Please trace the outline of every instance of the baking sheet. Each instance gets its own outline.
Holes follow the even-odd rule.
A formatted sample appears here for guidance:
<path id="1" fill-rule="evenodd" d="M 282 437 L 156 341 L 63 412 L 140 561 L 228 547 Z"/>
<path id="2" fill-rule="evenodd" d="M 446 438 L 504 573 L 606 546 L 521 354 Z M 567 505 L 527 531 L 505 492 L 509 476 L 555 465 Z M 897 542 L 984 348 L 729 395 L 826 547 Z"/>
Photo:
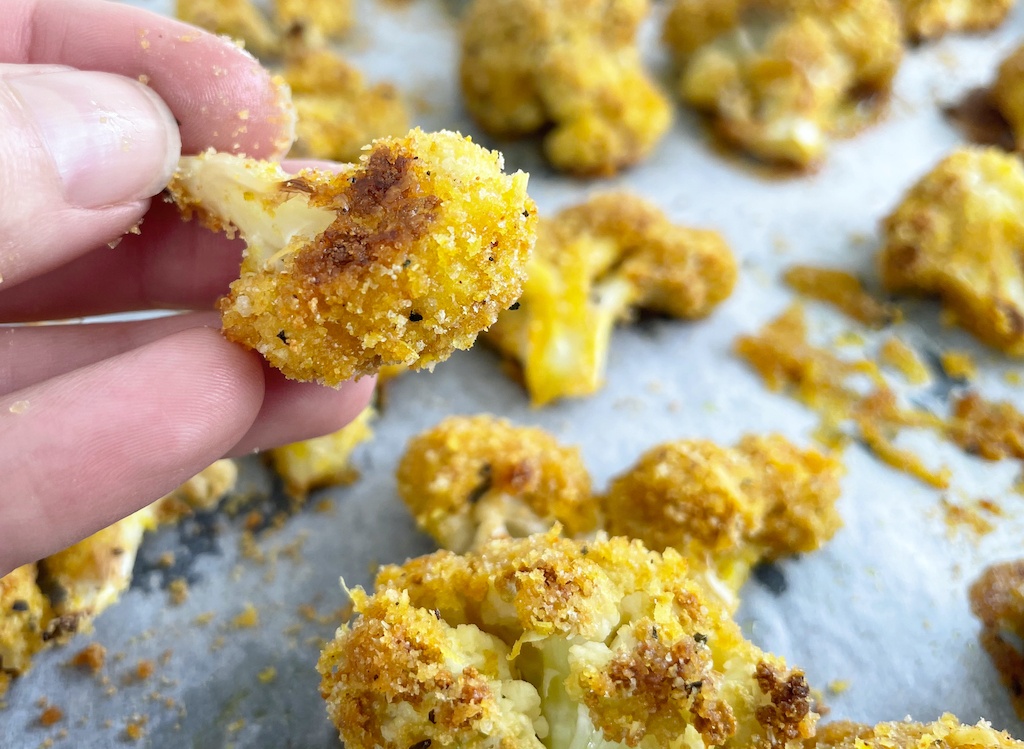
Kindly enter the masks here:
<path id="1" fill-rule="evenodd" d="M 553 174 L 542 164 L 536 140 L 503 145 L 509 166 L 531 171 L 531 193 L 547 214 L 595 189 L 626 186 L 652 198 L 679 221 L 722 230 L 741 260 L 742 276 L 735 294 L 708 321 L 692 324 L 656 320 L 615 333 L 606 389 L 595 397 L 534 411 L 486 348 L 458 354 L 431 374 L 407 376 L 390 385 L 387 410 L 376 424 L 376 438 L 356 453 L 361 482 L 316 495 L 307 510 L 258 540 L 264 563 L 240 557 L 241 521 L 212 516 L 196 519 L 148 538 L 131 592 L 97 621 L 95 633 L 40 656 L 32 673 L 14 683 L 0 718 L 0 746 L 35 747 L 52 738 L 55 746 L 106 747 L 121 741 L 128 721 L 145 722 L 139 747 L 338 747 L 318 694 L 315 664 L 321 640 L 332 635 L 337 619 L 329 616 L 346 603 L 337 579 L 368 585 L 374 566 L 432 550 L 431 541 L 417 532 L 395 493 L 393 471 L 407 439 L 449 414 L 489 411 L 548 428 L 565 442 L 579 444 L 598 487 L 658 442 L 692 436 L 731 442 L 746 432 L 777 431 L 807 445 L 817 417 L 783 395 L 770 393 L 730 350 L 735 335 L 756 330 L 793 301 L 778 277 L 793 262 L 835 266 L 873 280 L 878 221 L 896 202 L 906 187 L 960 141 L 937 107 L 989 79 L 997 63 L 1024 34 L 1024 12 L 1018 10 L 1002 30 L 982 37 L 949 39 L 912 51 L 899 74 L 892 111 L 882 124 L 851 140 L 837 143 L 820 173 L 796 179 L 768 180 L 711 150 L 697 121 L 679 107 L 676 125 L 648 163 L 613 180 L 586 183 Z M 966 587 L 987 563 L 1021 556 L 1024 497 L 1009 492 L 1020 466 L 982 463 L 927 437 L 910 437 L 930 460 L 947 462 L 955 471 L 954 488 L 943 494 L 885 466 L 854 444 L 848 449 L 840 509 L 847 525 L 822 552 L 783 562 L 746 586 L 739 618 L 755 642 L 804 668 L 812 685 L 824 692 L 833 717 L 872 722 L 910 717 L 928 721 L 949 710 L 968 723 L 982 718 L 1024 737 L 994 670 L 975 642 L 977 624 L 968 611 Z M 463 113 L 455 83 L 455 1 L 359 2 L 359 27 L 344 49 L 374 78 L 394 80 L 416 103 L 415 121 L 425 128 L 457 128 L 490 145 Z M 980 391 L 1024 405 L 1024 391 L 1007 386 L 1002 373 L 1017 366 L 979 347 L 967 334 L 939 326 L 937 305 L 917 302 L 899 332 L 923 350 L 971 350 L 981 364 Z M 991 534 L 951 538 L 939 502 L 994 497 L 1007 512 Z M 106 683 L 65 666 L 71 655 L 93 639 L 107 647 Z M 857 326 L 823 307 L 810 307 L 813 336 L 823 342 Z M 273 489 L 265 472 L 254 460 L 244 465 L 244 484 L 256 494 Z M 165 584 L 182 575 L 190 582 L 186 603 L 171 607 Z M 58 706 L 66 717 L 52 728 L 38 727 L 41 698 Z M 231 623 L 249 602 L 259 611 L 259 626 L 241 630 Z M 645 34 L 653 66 L 664 70 L 654 19 Z M 141 658 L 157 662 L 156 674 L 141 683 L 131 676 Z M 925 394 L 926 402 L 940 409 L 947 387 Z M 169 572 L 157 564 L 163 551 L 175 551 L 175 565 Z M 327 512 L 313 510 L 321 498 L 331 500 Z M 837 695 L 827 691 L 841 681 L 849 687 Z M 165 11 L 167 2 L 138 2 Z"/>

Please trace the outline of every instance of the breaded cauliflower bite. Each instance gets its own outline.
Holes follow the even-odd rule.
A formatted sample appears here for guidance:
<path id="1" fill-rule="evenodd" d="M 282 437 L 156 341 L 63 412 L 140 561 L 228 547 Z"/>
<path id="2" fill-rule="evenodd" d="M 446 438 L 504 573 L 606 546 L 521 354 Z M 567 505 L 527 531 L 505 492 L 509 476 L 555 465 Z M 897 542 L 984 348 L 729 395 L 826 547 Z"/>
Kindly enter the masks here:
<path id="1" fill-rule="evenodd" d="M 339 630 L 320 657 L 321 689 L 329 714 L 349 749 L 428 747 L 570 749 L 574 747 L 650 749 L 723 746 L 798 747 L 813 731 L 817 718 L 804 675 L 745 640 L 738 626 L 705 590 L 689 578 L 685 560 L 669 549 L 662 555 L 622 538 L 578 542 L 550 534 L 492 541 L 464 556 L 441 551 L 380 572 L 373 594 L 355 588 L 351 594 L 359 617 Z"/>
<path id="2" fill-rule="evenodd" d="M 403 135 L 409 128 L 409 116 L 404 102 L 395 87 L 388 83 L 369 84 L 360 71 L 341 57 L 328 49 L 301 51 L 288 57 L 280 74 L 292 90 L 292 100 L 296 113 L 296 141 L 289 156 L 317 158 L 348 162 L 358 160 L 366 143 L 382 137 Z"/>
<path id="3" fill-rule="evenodd" d="M 450 131 L 428 134 L 416 129 L 405 137 L 377 140 L 359 163 L 334 172 L 308 170 L 289 176 L 279 165 L 216 152 L 184 158 L 168 190 L 186 218 L 196 217 L 207 227 L 243 236 L 247 245 L 240 276 L 220 303 L 225 336 L 258 352 L 290 378 L 336 386 L 351 378 L 372 374 L 384 366 L 405 364 L 415 369 L 430 368 L 459 348 L 469 348 L 480 331 L 490 326 L 520 295 L 527 261 L 535 238 L 536 209 L 526 193 L 526 174 L 505 175 L 502 157 Z"/>
<path id="4" fill-rule="evenodd" d="M 812 449 L 800 450 L 781 436 L 745 436 L 735 448 L 722 447 L 706 440 L 683 440 L 660 445 L 646 452 L 632 468 L 613 479 L 601 500 L 606 532 L 639 539 L 652 550 L 676 549 L 688 559 L 694 572 L 707 573 L 706 579 L 730 606 L 738 604 L 735 595 L 756 563 L 815 550 L 832 538 L 842 523 L 836 507 L 843 468 L 838 459 Z"/>
<path id="5" fill-rule="evenodd" d="M 663 33 L 681 71 L 679 90 L 685 102 L 710 115 L 715 131 L 727 141 L 763 160 L 801 168 L 811 168 L 823 160 L 829 136 L 851 132 L 877 115 L 878 105 L 887 98 L 903 52 L 900 18 L 889 0 L 674 0 Z"/>
<path id="6" fill-rule="evenodd" d="M 972 610 L 983 626 L 979 639 L 1009 692 L 1018 716 L 1024 719 L 1024 653 L 1019 648 L 1019 644 L 1024 635 L 1024 560 L 997 564 L 988 568 L 970 588 L 970 601 Z"/>
<path id="7" fill-rule="evenodd" d="M 1002 23 L 1016 3 L 1016 0 L 896 0 L 902 12 L 904 25 L 907 35 L 914 40 L 930 40 L 951 32 L 978 32 L 994 29 Z"/>
<path id="8" fill-rule="evenodd" d="M 37 581 L 37 568 L 35 564 L 29 564 L 18 568 L 0 579 L 0 699 L 4 696 L 12 678 L 29 670 L 33 656 L 45 646 L 47 624 L 51 618 L 49 602 L 40 590 Z"/>
<path id="9" fill-rule="evenodd" d="M 650 8 L 648 0 L 475 0 L 466 11 L 463 28 L 460 68 L 461 85 L 469 112 L 486 131 L 498 137 L 516 137 L 546 130 L 543 150 L 556 169 L 583 175 L 609 175 L 647 158 L 672 122 L 669 101 L 644 70 L 635 38 L 638 27 Z"/>
<path id="10" fill-rule="evenodd" d="M 541 406 L 560 398 L 589 396 L 602 387 L 612 328 L 641 310 L 681 319 L 702 319 L 732 293 L 737 277 L 737 261 L 719 233 L 675 225 L 657 206 L 631 193 L 602 193 L 541 221 L 535 252 L 528 265 L 526 284 L 517 308 L 503 312 L 485 339 L 521 366 L 523 380 L 534 405 Z"/>
<path id="11" fill-rule="evenodd" d="M 321 46 L 324 42 L 344 36 L 353 26 L 355 21 L 353 0 L 272 0 L 272 11 L 275 24 L 280 32 L 291 34 L 299 33 L 312 46 Z"/>
<path id="12" fill-rule="evenodd" d="M 879 261 L 883 283 L 890 292 L 905 292 L 939 297 L 955 321 L 988 344 L 1014 356 L 1024 355 L 1024 167 L 1018 157 L 995 149 L 967 148 L 954 152 L 909 190 L 903 201 L 884 222 L 884 244 Z"/>
<path id="13" fill-rule="evenodd" d="M 736 447 L 722 447 L 705 440 L 682 440 L 655 447 L 643 455 L 634 466 L 613 479 L 603 496 L 592 492 L 590 478 L 577 448 L 563 446 L 541 428 L 520 426 L 490 415 L 450 417 L 410 441 L 397 469 L 398 492 L 419 525 L 444 548 L 462 554 L 498 537 L 519 538 L 557 528 L 564 535 L 585 541 L 598 531 L 638 539 L 657 552 L 671 547 L 688 559 L 692 574 L 699 575 L 731 609 L 738 605 L 737 593 L 755 564 L 815 550 L 831 539 L 842 523 L 836 508 L 843 466 L 838 458 L 812 449 L 801 450 L 779 435 L 744 437 Z"/>
<path id="14" fill-rule="evenodd" d="M 283 483 L 286 493 L 297 503 L 303 503 L 311 491 L 324 487 L 349 484 L 358 479 L 360 473 L 352 466 L 351 457 L 356 448 L 373 437 L 373 431 L 370 425 L 376 411 L 371 407 L 367 407 L 350 423 L 336 432 L 320 437 L 289 444 L 267 451 L 266 458 Z"/>
<path id="15" fill-rule="evenodd" d="M 49 645 L 64 642 L 77 632 L 89 629 L 94 618 L 117 601 L 130 584 L 133 567 L 144 533 L 163 522 L 173 522 L 195 509 L 209 509 L 234 486 L 237 470 L 233 461 L 225 459 L 215 463 L 158 501 L 74 545 L 35 564 L 25 565 L 0 578 L 0 698 L 13 678 L 29 670 L 33 655 Z"/>
<path id="16" fill-rule="evenodd" d="M 592 496 L 590 477 L 577 448 L 563 446 L 541 428 L 517 426 L 506 420 L 490 415 L 450 417 L 410 441 L 397 469 L 398 492 L 421 529 L 433 537 L 443 548 L 462 553 L 498 536 L 522 537 L 561 525 L 570 536 L 591 533 L 597 528 L 597 505 Z"/>
<path id="17" fill-rule="evenodd" d="M 269 17 L 253 0 L 176 0 L 175 16 L 186 22 L 217 34 L 228 36 L 242 42 L 249 51 L 262 58 L 278 56 L 289 44 L 289 39 L 300 39 L 303 45 L 309 47 L 321 47 L 328 41 L 344 35 L 354 24 L 353 0 L 271 0 Z"/>
<path id="18" fill-rule="evenodd" d="M 836 722 L 819 726 L 815 737 L 804 742 L 805 749 L 1021 749 L 1024 745 L 1003 731 L 997 731 L 984 721 L 972 726 L 962 724 L 952 714 L 945 714 L 936 722 L 923 724 L 908 721 L 887 723 L 871 726 L 848 722 Z"/>
<path id="19" fill-rule="evenodd" d="M 175 11 L 176 17 L 185 22 L 219 35 L 223 35 L 242 42 L 247 50 L 260 57 L 272 56 L 280 53 L 283 41 L 280 30 L 275 28 L 261 10 L 250 0 L 176 0 Z"/>

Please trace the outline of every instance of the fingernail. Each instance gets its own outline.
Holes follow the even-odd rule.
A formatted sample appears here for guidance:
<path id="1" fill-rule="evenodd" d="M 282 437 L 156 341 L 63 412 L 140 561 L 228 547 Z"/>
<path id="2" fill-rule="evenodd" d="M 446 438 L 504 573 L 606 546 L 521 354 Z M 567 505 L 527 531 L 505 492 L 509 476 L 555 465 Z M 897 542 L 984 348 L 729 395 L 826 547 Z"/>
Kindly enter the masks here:
<path id="1" fill-rule="evenodd" d="M 50 153 L 64 187 L 65 197 L 69 204 L 86 208 L 95 208 L 148 198 L 158 193 L 170 179 L 180 154 L 180 136 L 175 119 L 165 103 L 149 87 L 128 78 L 108 73 L 70 70 L 24 75 L 7 80 L 37 131 L 42 144 Z"/>

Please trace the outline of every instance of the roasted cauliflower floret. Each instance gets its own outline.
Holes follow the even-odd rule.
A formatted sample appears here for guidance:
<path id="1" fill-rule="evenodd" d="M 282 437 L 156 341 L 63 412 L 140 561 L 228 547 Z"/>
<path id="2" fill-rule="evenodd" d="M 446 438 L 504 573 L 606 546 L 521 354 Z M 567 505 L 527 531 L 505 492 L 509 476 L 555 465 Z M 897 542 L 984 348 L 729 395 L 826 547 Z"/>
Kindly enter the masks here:
<path id="1" fill-rule="evenodd" d="M 354 24 L 353 0 L 271 0 L 269 16 L 254 0 L 176 0 L 175 14 L 179 19 L 217 34 L 229 36 L 242 42 L 248 50 L 260 57 L 275 57 L 296 42 L 307 48 L 323 47 L 327 41 L 344 35 Z"/>
<path id="2" fill-rule="evenodd" d="M 823 159 L 829 136 L 849 132 L 868 122 L 888 94 L 903 53 L 899 16 L 889 0 L 674 0 L 663 34 L 681 70 L 679 89 L 684 101 L 711 116 L 714 129 L 725 139 L 758 158 L 802 168 L 812 167 Z"/>
<path id="3" fill-rule="evenodd" d="M 589 476 L 578 449 L 562 446 L 549 434 L 538 428 L 516 426 L 494 416 L 451 417 L 411 440 L 397 469 L 398 492 L 420 526 L 444 548 L 462 553 L 492 538 L 505 536 L 520 537 L 549 530 L 558 522 L 570 536 L 594 532 L 598 522 Z"/>
<path id="4" fill-rule="evenodd" d="M 527 282 L 517 308 L 504 312 L 486 339 L 521 366 L 523 379 L 534 404 L 540 406 L 562 397 L 580 397 L 592 394 L 602 386 L 612 329 L 616 323 L 629 319 L 636 309 L 691 320 L 704 317 L 733 291 L 737 274 L 736 260 L 719 233 L 676 226 L 654 205 L 632 194 L 605 193 L 541 221 L 536 250 L 527 268 Z"/>
<path id="5" fill-rule="evenodd" d="M 238 466 L 232 459 L 221 459 L 212 464 L 151 506 L 159 524 L 174 523 L 195 512 L 213 510 L 224 497 L 235 488 L 238 476 Z"/>
<path id="6" fill-rule="evenodd" d="M 40 585 L 52 601 L 55 618 L 49 624 L 48 637 L 62 638 L 80 631 L 88 631 L 95 617 L 114 604 L 129 587 L 136 557 L 144 534 L 157 526 L 156 512 L 151 505 L 113 524 L 65 550 L 46 558 L 39 563 Z"/>
<path id="7" fill-rule="evenodd" d="M 908 37 L 917 40 L 933 39 L 951 32 L 976 32 L 994 29 L 1002 23 L 1017 0 L 896 0 L 902 12 L 904 25 Z"/>
<path id="8" fill-rule="evenodd" d="M 294 34 L 299 33 L 309 46 L 320 46 L 329 40 L 339 38 L 348 32 L 354 24 L 354 0 L 272 0 L 272 9 L 274 21 L 278 30 L 283 33 Z"/>
<path id="9" fill-rule="evenodd" d="M 973 613 L 983 625 L 979 640 L 991 659 L 1010 695 L 1018 715 L 1024 720 L 1024 653 L 1019 648 L 1019 644 L 1024 637 L 1024 561 L 1013 561 L 994 565 L 986 570 L 970 588 L 970 600 Z"/>
<path id="10" fill-rule="evenodd" d="M 1019 47 L 1000 64 L 995 80 L 989 91 L 989 100 L 1007 122 L 1018 150 L 1024 150 L 1024 46 Z"/>
<path id="11" fill-rule="evenodd" d="M 409 116 L 405 105 L 396 88 L 388 83 L 368 84 L 361 72 L 341 57 L 326 49 L 302 51 L 288 58 L 281 74 L 291 89 L 296 115 L 296 141 L 290 156 L 309 157 L 349 162 L 358 160 L 366 143 L 379 138 L 404 134 L 409 129 Z"/>
<path id="12" fill-rule="evenodd" d="M 34 563 L 17 568 L 0 579 L 0 699 L 5 694 L 12 678 L 29 670 L 32 657 L 45 646 L 46 626 L 51 617 L 49 602 L 39 589 L 37 582 L 37 569 Z"/>
<path id="13" fill-rule="evenodd" d="M 645 453 L 634 466 L 613 480 L 601 501 L 607 532 L 637 538 L 656 551 L 674 547 L 689 560 L 694 573 L 708 573 L 706 579 L 730 606 L 738 604 L 735 596 L 755 563 L 814 550 L 830 539 L 842 524 L 835 506 L 840 493 L 841 462 L 812 449 L 800 450 L 781 436 L 747 436 L 733 449 L 702 440 L 683 440 L 658 446 Z"/>
<path id="14" fill-rule="evenodd" d="M 963 725 L 952 714 L 945 714 L 935 723 L 894 722 L 870 726 L 842 721 L 819 726 L 815 737 L 805 742 L 805 749 L 1021 749 L 1024 745 L 1005 732 L 997 731 L 984 721 L 973 726 Z"/>
<path id="15" fill-rule="evenodd" d="M 353 483 L 358 477 L 358 472 L 351 464 L 352 453 L 361 444 L 371 439 L 373 434 L 370 424 L 374 416 L 374 409 L 368 406 L 355 420 L 336 432 L 320 437 L 294 443 L 269 450 L 266 455 L 270 464 L 281 479 L 288 495 L 297 502 L 304 502 L 310 492 L 318 488 Z"/>
<path id="16" fill-rule="evenodd" d="M 483 128 L 497 137 L 515 137 L 545 130 L 544 152 L 557 169 L 585 175 L 607 175 L 647 158 L 671 123 L 670 103 L 644 70 L 636 43 L 636 30 L 650 8 L 645 0 L 478 0 L 465 11 L 460 66 L 461 84 L 468 110 Z"/>
<path id="17" fill-rule="evenodd" d="M 216 34 L 227 36 L 242 42 L 249 51 L 260 57 L 272 56 L 280 53 L 283 40 L 279 29 L 275 28 L 261 10 L 250 0 L 176 0 L 175 15 L 183 21 Z"/>
<path id="18" fill-rule="evenodd" d="M 161 499 L 72 546 L 35 564 L 23 566 L 0 579 L 0 697 L 6 690 L 10 679 L 29 669 L 32 656 L 49 644 L 63 642 L 76 632 L 89 629 L 94 618 L 117 601 L 130 584 L 134 564 L 144 533 L 162 523 L 175 521 L 195 510 L 209 509 L 234 486 L 238 468 L 232 460 L 224 459 L 213 464 Z"/>
<path id="19" fill-rule="evenodd" d="M 704 589 L 689 579 L 685 561 L 671 549 L 660 555 L 624 538 L 571 541 L 551 533 L 522 539 L 497 539 L 464 556 L 441 551 L 380 572 L 374 593 L 352 592 L 359 618 L 342 628 L 320 657 L 321 693 L 347 747 L 407 748 L 411 746 L 593 748 L 794 747 L 812 734 L 816 718 L 803 675 L 746 641 L 731 618 Z"/>
<path id="20" fill-rule="evenodd" d="M 397 364 L 428 369 L 458 348 L 466 348 L 520 295 L 526 262 L 534 240 L 536 211 L 526 192 L 526 174 L 504 175 L 502 157 L 450 132 L 427 134 L 417 129 L 404 138 L 377 140 L 359 164 L 346 166 L 337 173 L 309 170 L 289 176 L 276 164 L 216 153 L 184 158 L 168 189 L 185 217 L 197 216 L 208 228 L 240 234 L 248 244 L 240 275 L 220 304 L 225 336 L 257 351 L 290 378 L 332 385 Z"/>
<path id="21" fill-rule="evenodd" d="M 879 259 L 883 283 L 890 292 L 908 292 L 940 297 L 953 319 L 983 341 L 1011 355 L 1024 355 L 1024 222 L 1024 167 L 1016 156 L 993 149 L 966 148 L 954 152 L 911 188 L 901 204 L 884 222 L 885 243 Z"/>

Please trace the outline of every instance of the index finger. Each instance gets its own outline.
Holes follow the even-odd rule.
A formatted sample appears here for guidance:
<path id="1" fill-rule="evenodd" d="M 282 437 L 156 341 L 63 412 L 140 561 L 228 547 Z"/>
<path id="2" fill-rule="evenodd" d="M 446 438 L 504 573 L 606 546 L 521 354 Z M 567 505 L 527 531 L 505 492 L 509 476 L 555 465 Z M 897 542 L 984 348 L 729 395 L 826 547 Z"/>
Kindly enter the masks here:
<path id="1" fill-rule="evenodd" d="M 274 79 L 253 57 L 227 39 L 141 9 L 102 0 L 7 0 L 4 4 L 3 30 L 0 34 L 0 63 L 56 64 L 123 75 L 148 83 L 166 102 L 180 124 L 183 150 L 191 154 L 208 148 L 241 153 L 257 158 L 279 158 L 290 148 L 294 129 L 294 113 L 284 84 Z"/>

